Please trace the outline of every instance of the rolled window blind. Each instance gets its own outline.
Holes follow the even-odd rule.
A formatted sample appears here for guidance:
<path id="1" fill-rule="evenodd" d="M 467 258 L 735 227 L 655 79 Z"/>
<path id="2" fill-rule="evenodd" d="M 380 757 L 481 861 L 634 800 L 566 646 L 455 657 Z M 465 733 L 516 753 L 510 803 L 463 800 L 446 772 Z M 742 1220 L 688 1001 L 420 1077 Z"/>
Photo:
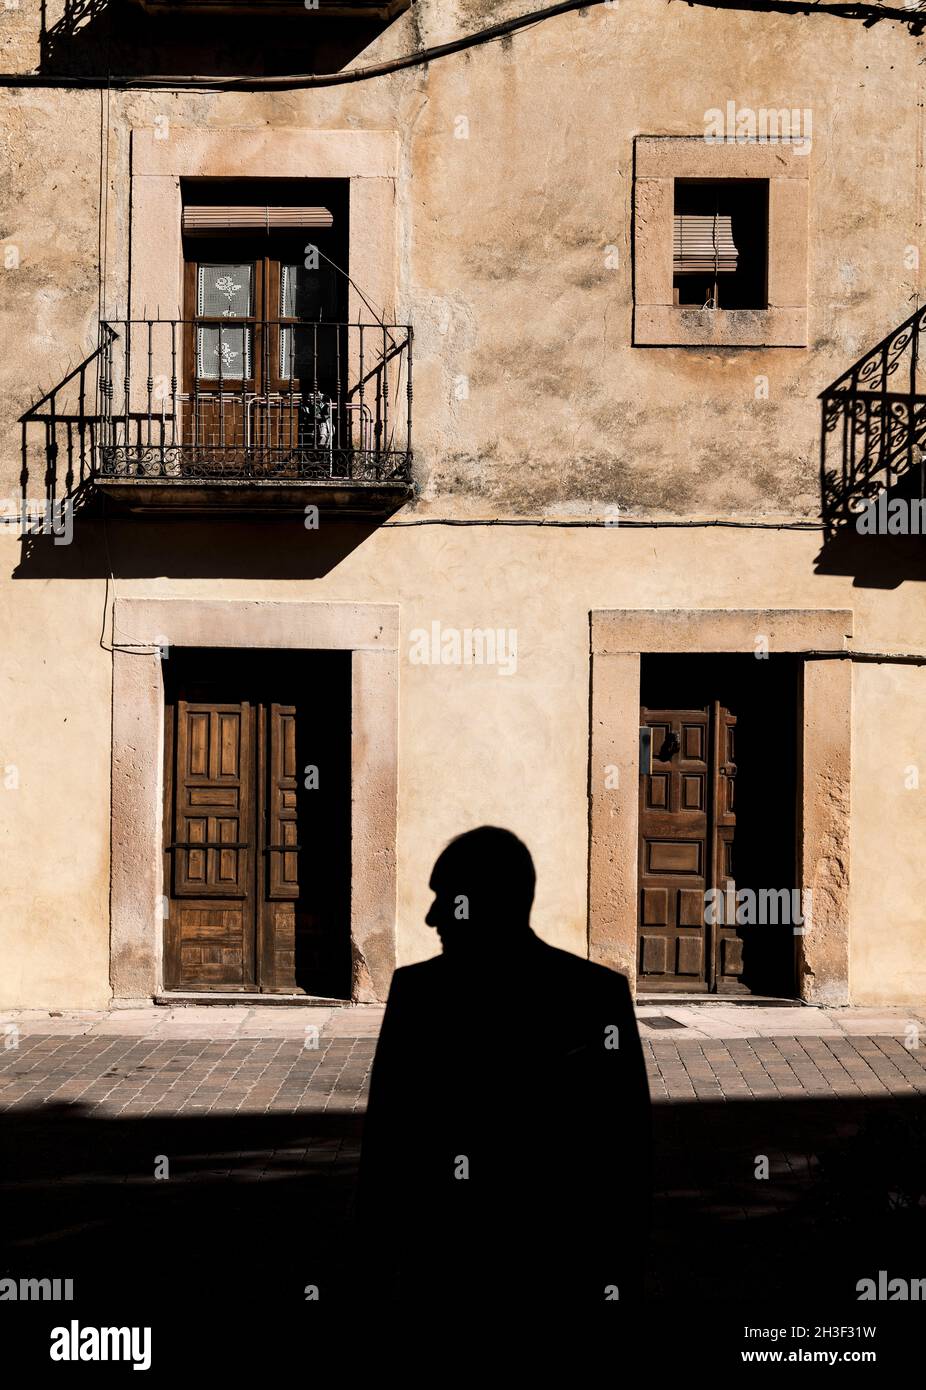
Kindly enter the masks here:
<path id="1" fill-rule="evenodd" d="M 186 235 L 213 235 L 225 232 L 318 229 L 333 226 L 333 216 L 327 208 L 315 206 L 297 206 L 275 207 L 257 205 L 247 206 L 187 206 L 183 208 L 182 229 Z"/>
<path id="2" fill-rule="evenodd" d="M 739 254 L 732 235 L 732 219 L 729 214 L 674 214 L 673 237 L 673 269 L 675 274 L 712 272 L 727 273 L 736 271 Z"/>

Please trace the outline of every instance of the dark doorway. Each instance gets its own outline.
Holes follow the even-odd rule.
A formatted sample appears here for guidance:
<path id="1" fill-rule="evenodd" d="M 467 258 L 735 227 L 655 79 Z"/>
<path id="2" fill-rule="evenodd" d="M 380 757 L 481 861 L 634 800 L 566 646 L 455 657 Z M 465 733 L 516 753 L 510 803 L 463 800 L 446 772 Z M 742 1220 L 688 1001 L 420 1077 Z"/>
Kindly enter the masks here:
<path id="1" fill-rule="evenodd" d="M 341 999 L 350 997 L 351 669 L 348 652 L 318 652 L 172 648 L 164 663 L 165 715 L 164 879 L 168 913 L 165 925 L 165 987 L 169 990 L 301 994 Z"/>
<path id="2" fill-rule="evenodd" d="M 797 827 L 799 667 L 794 657 L 738 655 L 644 655 L 641 664 L 641 727 L 651 729 L 652 768 L 641 775 L 639 876 L 638 983 L 641 990 L 787 996 L 795 994 L 795 927 L 800 927 L 796 841 Z M 723 900 L 708 896 L 712 888 L 724 892 Z"/>

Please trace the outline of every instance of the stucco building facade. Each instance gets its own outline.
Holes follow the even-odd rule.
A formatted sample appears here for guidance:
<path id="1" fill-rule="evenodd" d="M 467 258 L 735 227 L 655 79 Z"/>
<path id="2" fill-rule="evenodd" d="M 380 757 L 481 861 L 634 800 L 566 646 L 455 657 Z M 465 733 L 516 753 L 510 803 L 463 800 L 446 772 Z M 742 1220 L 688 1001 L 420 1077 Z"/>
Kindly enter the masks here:
<path id="1" fill-rule="evenodd" d="M 424 0 L 397 6 L 47 4 L 22 1 L 0 13 L 2 52 L 2 583 L 2 1006 L 93 1008 L 174 993 L 383 999 L 393 967 L 434 954 L 427 877 L 447 839 L 482 822 L 509 827 L 530 846 L 538 872 L 534 926 L 548 941 L 626 972 L 637 992 L 766 994 L 826 1003 L 921 1003 L 926 997 L 926 669 L 923 536 L 915 531 L 923 485 L 924 40 L 910 21 L 622 0 L 517 22 L 527 5 Z M 869 527 L 858 509 L 882 498 Z"/>

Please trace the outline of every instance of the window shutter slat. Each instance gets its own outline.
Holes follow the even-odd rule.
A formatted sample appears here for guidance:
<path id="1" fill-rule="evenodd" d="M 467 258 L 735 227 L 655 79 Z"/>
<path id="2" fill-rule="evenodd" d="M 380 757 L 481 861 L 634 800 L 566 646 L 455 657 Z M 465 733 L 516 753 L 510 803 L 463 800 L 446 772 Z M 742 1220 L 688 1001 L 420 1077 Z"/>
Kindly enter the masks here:
<path id="1" fill-rule="evenodd" d="M 736 272 L 739 253 L 732 236 L 732 219 L 730 215 L 697 214 L 674 214 L 673 233 L 673 273 L 713 273 L 716 267 L 718 273 Z"/>
<path id="2" fill-rule="evenodd" d="M 312 228 L 330 228 L 333 224 L 333 216 L 327 208 L 316 206 L 299 206 L 273 207 L 257 205 L 247 206 L 188 206 L 183 208 L 182 229 L 186 235 L 212 235 L 228 231 L 257 230 L 300 230 Z"/>

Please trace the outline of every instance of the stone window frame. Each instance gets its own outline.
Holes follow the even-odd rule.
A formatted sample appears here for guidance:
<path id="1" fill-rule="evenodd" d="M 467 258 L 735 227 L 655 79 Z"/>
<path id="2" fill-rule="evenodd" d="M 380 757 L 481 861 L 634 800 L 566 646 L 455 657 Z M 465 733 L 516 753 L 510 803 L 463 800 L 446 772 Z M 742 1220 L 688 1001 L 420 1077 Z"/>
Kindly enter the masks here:
<path id="1" fill-rule="evenodd" d="M 183 316 L 182 276 L 183 272 L 181 178 L 292 178 L 349 180 L 349 235 L 348 266 L 352 280 L 363 288 L 365 296 L 391 313 L 396 310 L 398 280 L 397 185 L 400 158 L 398 133 L 388 131 L 265 129 L 233 126 L 204 130 L 171 124 L 162 131 L 146 126 L 132 129 L 131 156 L 130 299 L 135 318 L 146 312 L 167 318 Z M 356 323 L 368 312 L 353 285 L 349 288 L 348 319 Z"/>
<path id="2" fill-rule="evenodd" d="M 164 692 L 161 649 L 184 648 L 336 650 L 351 652 L 351 870 L 350 915 L 353 1002 L 364 1003 L 385 1001 L 396 962 L 397 858 L 398 664 L 399 610 L 397 605 L 297 601 L 126 598 L 116 600 L 114 616 L 111 802 L 110 971 L 113 999 L 121 1004 L 147 1002 L 163 990 L 164 885 L 163 866 Z"/>
<path id="3" fill-rule="evenodd" d="M 806 347 L 808 343 L 809 188 L 810 154 L 789 141 L 709 143 L 704 136 L 674 137 L 637 136 L 634 143 L 633 252 L 634 307 L 633 338 L 634 346 Z M 672 245 L 675 179 L 766 179 L 768 183 L 768 308 L 759 310 L 705 310 L 674 305 L 673 299 Z"/>
<path id="4" fill-rule="evenodd" d="M 801 1000 L 831 1007 L 849 1003 L 850 819 L 853 663 L 849 658 L 819 656 L 823 652 L 848 652 L 853 630 L 853 610 L 832 609 L 700 610 L 595 610 L 590 613 L 591 677 L 589 798 L 588 958 L 624 973 L 636 992 L 638 871 L 640 662 L 643 654 L 755 653 L 757 635 L 767 636 L 769 652 L 803 655 L 798 734 L 798 887 L 813 889 L 813 919 L 807 935 L 797 937 L 796 982 Z"/>

